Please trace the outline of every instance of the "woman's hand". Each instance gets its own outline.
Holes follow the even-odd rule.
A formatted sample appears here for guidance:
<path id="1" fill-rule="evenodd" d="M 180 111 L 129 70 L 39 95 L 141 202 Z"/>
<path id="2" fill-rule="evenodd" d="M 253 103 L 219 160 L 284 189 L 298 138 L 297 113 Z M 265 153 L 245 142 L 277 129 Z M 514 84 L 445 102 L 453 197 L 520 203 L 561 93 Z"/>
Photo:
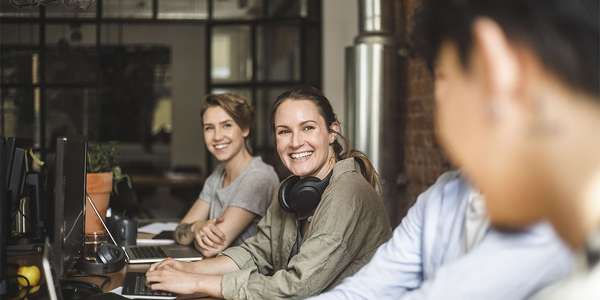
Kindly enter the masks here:
<path id="1" fill-rule="evenodd" d="M 212 219 L 214 220 L 202 221 L 198 221 L 192 225 L 192 229 L 195 233 L 195 240 L 194 244 L 195 248 L 199 250 L 205 257 L 210 257 L 214 256 L 222 251 L 227 247 L 226 242 L 226 236 L 216 225 L 223 222 L 223 218 Z"/>
<path id="2" fill-rule="evenodd" d="M 180 223 L 176 228 L 174 234 L 174 238 L 177 243 L 181 245 L 189 245 L 193 242 L 195 237 L 194 233 L 191 229 L 193 224 L 185 223 Z"/>
<path id="3" fill-rule="evenodd" d="M 189 273 L 179 269 L 176 269 L 175 265 L 168 263 L 160 264 L 168 260 L 163 261 L 163 262 L 153 265 L 150 270 L 147 271 L 146 275 L 147 285 L 153 290 L 158 290 L 167 291 L 179 294 L 192 294 L 200 291 L 199 288 L 199 284 L 202 280 L 202 274 Z"/>
<path id="4" fill-rule="evenodd" d="M 168 267 L 176 270 L 188 272 L 193 272 L 193 269 L 191 263 L 178 261 L 174 259 L 170 258 L 168 258 L 159 262 L 152 264 L 149 269 L 148 272 L 164 269 L 164 268 Z"/>

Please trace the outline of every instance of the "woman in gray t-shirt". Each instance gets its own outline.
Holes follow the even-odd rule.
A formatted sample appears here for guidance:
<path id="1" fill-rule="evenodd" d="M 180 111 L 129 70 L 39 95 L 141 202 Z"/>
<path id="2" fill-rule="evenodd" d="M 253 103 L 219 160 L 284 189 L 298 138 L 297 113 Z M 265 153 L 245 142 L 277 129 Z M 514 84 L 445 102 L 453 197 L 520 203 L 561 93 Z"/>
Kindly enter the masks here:
<path id="1" fill-rule="evenodd" d="M 179 244 L 192 244 L 206 257 L 215 256 L 232 244 L 237 245 L 256 232 L 256 225 L 265 213 L 273 194 L 277 189 L 279 180 L 272 167 L 264 163 L 260 157 L 252 157 L 249 150 L 249 136 L 253 110 L 247 100 L 236 94 L 208 95 L 201 111 L 204 139 L 208 150 L 220 163 L 207 179 L 197 200 L 181 221 L 175 232 L 175 239 Z"/>

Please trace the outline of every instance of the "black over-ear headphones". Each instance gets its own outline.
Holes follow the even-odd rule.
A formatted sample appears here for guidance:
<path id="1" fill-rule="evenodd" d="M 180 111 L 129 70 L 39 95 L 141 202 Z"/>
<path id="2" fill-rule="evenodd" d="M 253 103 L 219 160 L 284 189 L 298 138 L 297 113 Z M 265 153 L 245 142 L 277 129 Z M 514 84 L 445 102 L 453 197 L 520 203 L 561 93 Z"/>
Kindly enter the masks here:
<path id="1" fill-rule="evenodd" d="M 79 259 L 79 266 L 85 273 L 94 274 L 102 274 L 115 272 L 120 270 L 126 263 L 124 250 L 113 244 L 105 242 L 100 244 L 97 249 L 97 255 L 96 253 L 97 262 L 89 261 L 85 259 Z"/>
<path id="2" fill-rule="evenodd" d="M 331 177 L 333 172 L 331 172 L 322 180 L 316 177 L 309 176 L 307 177 L 291 176 L 287 178 L 281 183 L 278 195 L 279 202 L 282 209 L 287 212 L 295 214 L 298 220 L 304 220 L 308 218 L 318 206 L 320 202 L 322 194 L 329 183 Z"/>

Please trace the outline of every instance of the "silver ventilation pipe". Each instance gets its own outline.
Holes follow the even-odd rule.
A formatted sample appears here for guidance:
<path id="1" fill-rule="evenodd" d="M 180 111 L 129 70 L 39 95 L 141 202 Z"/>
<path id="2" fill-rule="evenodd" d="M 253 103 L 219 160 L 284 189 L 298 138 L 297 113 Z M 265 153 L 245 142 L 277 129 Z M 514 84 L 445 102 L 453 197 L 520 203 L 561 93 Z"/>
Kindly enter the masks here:
<path id="1" fill-rule="evenodd" d="M 355 38 L 354 45 L 346 48 L 346 64 L 347 68 L 346 79 L 347 129 L 351 140 L 354 144 L 355 148 L 366 153 L 374 164 L 376 169 L 381 172 L 382 155 L 381 150 L 382 142 L 383 122 L 385 102 L 394 100 L 397 83 L 395 63 L 397 54 L 396 45 L 393 33 L 393 2 L 389 0 L 359 0 L 359 35 Z"/>
<path id="2" fill-rule="evenodd" d="M 394 0 L 359 0 L 359 34 L 354 41 L 354 45 L 346 48 L 346 77 L 345 84 L 347 114 L 346 119 L 346 129 L 354 148 L 367 154 L 381 176 L 384 190 L 384 197 L 393 221 L 395 219 L 396 201 L 393 197 L 393 189 L 402 164 L 402 158 L 400 145 L 402 129 L 399 119 L 400 112 L 397 103 L 400 102 L 398 88 L 400 84 L 398 62 L 398 47 L 395 39 Z"/>

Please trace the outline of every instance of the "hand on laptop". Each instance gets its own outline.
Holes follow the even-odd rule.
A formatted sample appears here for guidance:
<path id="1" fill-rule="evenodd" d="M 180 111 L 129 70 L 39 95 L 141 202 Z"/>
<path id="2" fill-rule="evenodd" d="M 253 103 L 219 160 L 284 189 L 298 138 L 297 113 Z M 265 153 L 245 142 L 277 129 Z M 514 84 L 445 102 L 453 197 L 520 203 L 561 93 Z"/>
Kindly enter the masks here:
<path id="1" fill-rule="evenodd" d="M 201 252 L 204 256 L 209 257 L 213 256 L 223 251 L 226 247 L 225 240 L 226 242 L 226 236 L 216 225 L 223 222 L 223 218 L 219 218 L 210 220 L 201 223 L 197 222 L 192 225 L 192 229 L 195 233 L 195 238 L 194 245 L 197 250 Z"/>
<path id="2" fill-rule="evenodd" d="M 168 258 L 156 263 L 152 264 L 148 270 L 148 273 L 156 270 L 160 270 L 164 268 L 172 268 L 172 269 L 184 271 L 189 272 L 193 272 L 192 267 L 189 262 L 184 262 L 176 260 L 172 258 Z"/>
<path id="3" fill-rule="evenodd" d="M 146 274 L 146 285 L 153 290 L 159 290 L 173 292 L 179 294 L 191 294 L 197 292 L 197 282 L 201 280 L 202 274 L 195 274 L 184 271 L 176 267 L 180 263 L 172 259 L 168 259 L 156 264 L 153 264 Z"/>

